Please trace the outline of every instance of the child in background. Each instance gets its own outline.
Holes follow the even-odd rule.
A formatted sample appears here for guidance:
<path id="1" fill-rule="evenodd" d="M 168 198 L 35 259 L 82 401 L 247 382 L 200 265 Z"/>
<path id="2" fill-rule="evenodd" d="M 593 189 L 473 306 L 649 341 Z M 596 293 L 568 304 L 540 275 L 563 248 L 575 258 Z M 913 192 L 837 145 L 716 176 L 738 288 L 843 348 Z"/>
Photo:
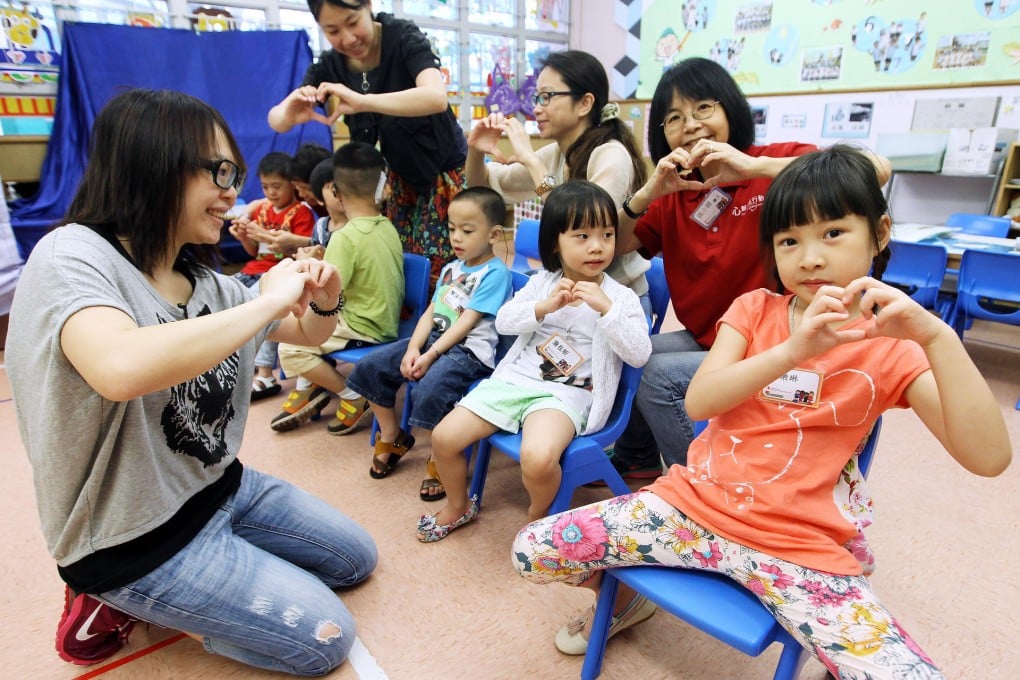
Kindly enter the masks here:
<path id="1" fill-rule="evenodd" d="M 432 435 L 433 454 L 448 495 L 448 503 L 437 515 L 420 517 L 417 537 L 424 542 L 440 541 L 451 531 L 473 520 L 478 512 L 477 501 L 467 496 L 467 466 L 462 450 L 498 430 L 522 431 L 521 466 L 524 484 L 530 496 L 529 521 L 545 516 L 562 479 L 559 458 L 575 435 L 596 431 L 605 425 L 614 400 L 624 362 L 641 367 L 651 352 L 647 321 L 637 296 L 603 272 L 613 260 L 618 219 L 614 201 L 604 189 L 586 180 L 574 180 L 550 191 L 540 221 L 539 246 L 543 267 L 497 314 L 496 327 L 500 333 L 519 336 L 491 377 L 469 392 L 437 426 Z"/>
<path id="2" fill-rule="evenodd" d="M 849 147 L 839 145 L 799 157 L 778 174 L 765 197 L 760 223 L 760 242 L 769 270 L 774 268 L 789 294 L 781 295 L 762 289 L 740 295 L 720 321 L 717 339 L 691 382 L 685 404 L 691 419 L 711 419 L 706 430 L 691 444 L 687 466 L 673 465 L 666 475 L 641 491 L 545 518 L 522 529 L 513 546 L 513 561 L 520 574 L 536 582 L 558 581 L 597 589 L 601 569 L 646 564 L 710 570 L 728 576 L 752 591 L 783 626 L 835 676 L 843 678 L 940 678 L 944 677 L 882 604 L 847 544 L 858 531 L 834 500 L 833 491 L 845 466 L 886 408 L 910 406 L 963 468 L 982 476 L 998 476 L 1011 462 L 1011 446 L 999 405 L 953 330 L 900 291 L 878 281 L 888 261 L 891 222 L 872 158 Z M 583 619 L 557 633 L 556 646 L 566 654 L 584 654 L 588 627 Z M 789 385 L 818 384 L 816 405 L 797 404 Z M 647 611 L 647 601 L 621 590 L 620 605 L 629 612 Z M 623 612 L 613 621 L 612 634 L 633 625 L 640 617 Z"/>
<path id="3" fill-rule="evenodd" d="M 309 190 L 313 196 L 325 206 L 327 214 L 317 220 L 313 228 L 310 245 L 299 248 L 295 256 L 298 260 L 308 258 L 323 259 L 326 247 L 333 233 L 343 227 L 347 221 L 347 216 L 337 195 L 333 178 L 333 172 L 332 157 L 320 162 L 313 170 L 309 177 Z"/>
<path id="4" fill-rule="evenodd" d="M 379 424 L 370 476 L 380 479 L 390 474 L 404 455 L 414 444 L 414 437 L 401 429 L 394 409 L 396 392 L 408 380 L 418 381 L 411 393 L 412 413 L 408 423 L 432 431 L 474 382 L 492 373 L 498 337 L 494 322 L 495 315 L 511 293 L 511 275 L 505 264 L 493 254 L 493 244 L 501 238 L 506 206 L 501 196 L 487 187 L 473 187 L 462 192 L 451 200 L 448 216 L 449 239 L 457 258 L 443 267 L 431 303 L 421 316 L 411 337 L 375 351 L 357 363 L 347 382 L 347 386 L 367 399 Z M 422 483 L 419 496 L 426 501 L 440 500 L 445 494 L 434 461 L 428 460 L 426 478 Z"/>
<path id="5" fill-rule="evenodd" d="M 315 168 L 324 161 L 331 161 L 333 154 L 324 146 L 314 143 L 305 143 L 300 146 L 291 159 L 290 166 L 290 178 L 298 197 L 306 203 L 318 217 L 328 217 L 328 209 L 321 196 L 316 194 L 312 187 L 311 176 Z"/>
<path id="6" fill-rule="evenodd" d="M 281 432 L 294 429 L 318 413 L 329 401 L 331 392 L 340 395 L 340 406 L 334 419 L 327 426 L 331 434 L 346 434 L 369 412 L 367 401 L 351 390 L 345 390 L 345 379 L 321 356 L 343 348 L 353 341 L 372 343 L 393 341 L 396 337 L 404 290 L 403 255 L 396 229 L 388 219 L 379 213 L 378 203 L 385 177 L 385 163 L 379 151 L 366 143 L 352 142 L 341 147 L 333 156 L 334 185 L 348 220 L 344 227 L 332 234 L 323 258 L 338 269 L 341 276 L 343 300 L 337 310 L 337 325 L 330 339 L 318 346 L 281 345 L 279 350 L 281 366 L 286 374 L 302 376 L 312 382 L 310 387 L 292 392 L 282 406 L 282 411 L 272 419 L 271 429 Z"/>
<path id="7" fill-rule="evenodd" d="M 333 233 L 343 227 L 348 219 L 334 188 L 332 158 L 329 157 L 319 163 L 311 173 L 308 184 L 310 192 L 326 209 L 329 214 L 317 220 L 313 229 L 310 245 L 298 248 L 294 260 L 311 259 L 324 259 L 325 249 Z M 311 381 L 303 375 L 297 377 L 294 392 L 301 393 L 313 387 Z"/>
<path id="8" fill-rule="evenodd" d="M 293 255 L 298 247 L 308 245 L 315 218 L 310 208 L 297 199 L 290 177 L 290 156 L 282 152 L 271 152 L 262 158 L 257 169 L 265 199 L 254 204 L 246 217 L 234 220 L 229 227 L 230 232 L 254 259 L 248 261 L 235 276 L 248 287 L 257 290 L 259 278 L 283 258 Z M 277 360 L 277 343 L 269 341 L 260 347 L 256 360 L 256 373 L 252 386 L 251 399 L 255 401 L 277 394 L 282 390 L 273 373 Z"/>

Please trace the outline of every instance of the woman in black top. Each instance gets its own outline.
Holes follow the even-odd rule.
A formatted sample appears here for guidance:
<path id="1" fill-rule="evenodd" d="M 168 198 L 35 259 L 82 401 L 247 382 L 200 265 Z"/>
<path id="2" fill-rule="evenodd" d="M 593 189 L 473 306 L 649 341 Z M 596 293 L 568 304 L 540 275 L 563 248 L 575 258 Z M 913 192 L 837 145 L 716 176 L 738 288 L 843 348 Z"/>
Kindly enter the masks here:
<path id="1" fill-rule="evenodd" d="M 309 7 L 331 46 L 306 72 L 303 84 L 270 110 L 268 119 L 272 128 L 282 133 L 311 120 L 330 125 L 342 115 L 350 130 L 351 140 L 379 145 L 389 167 L 388 179 L 393 193 L 385 212 L 399 231 L 405 251 L 426 255 L 432 261 L 433 279 L 453 255 L 444 231 L 449 200 L 465 186 L 463 168 L 467 151 L 466 140 L 449 105 L 439 59 L 433 52 L 429 40 L 414 23 L 383 13 L 373 15 L 370 0 L 309 0 Z M 336 105 L 328 116 L 317 110 L 332 96 Z"/>

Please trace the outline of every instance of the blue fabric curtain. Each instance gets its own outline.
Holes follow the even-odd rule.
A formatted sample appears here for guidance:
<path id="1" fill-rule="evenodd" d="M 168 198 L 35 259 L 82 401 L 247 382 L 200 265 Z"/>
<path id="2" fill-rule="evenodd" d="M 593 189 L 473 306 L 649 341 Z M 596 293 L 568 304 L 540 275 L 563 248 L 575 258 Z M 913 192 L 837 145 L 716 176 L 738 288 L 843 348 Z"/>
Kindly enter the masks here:
<path id="1" fill-rule="evenodd" d="M 269 109 L 300 84 L 312 56 L 304 31 L 236 31 L 197 33 L 186 29 L 157 29 L 100 24 L 66 23 L 63 38 L 64 50 L 53 129 L 42 168 L 39 192 L 13 205 L 12 221 L 20 252 L 24 258 L 49 227 L 63 217 L 86 166 L 91 128 L 98 112 L 111 97 L 129 88 L 172 89 L 196 96 L 220 111 L 228 122 L 251 169 L 270 151 L 294 152 L 303 142 L 315 142 L 332 149 L 329 128 L 318 124 L 297 126 L 287 134 L 275 133 L 265 120 Z M 249 202 L 262 196 L 258 175 L 252 171 L 240 195 Z"/>

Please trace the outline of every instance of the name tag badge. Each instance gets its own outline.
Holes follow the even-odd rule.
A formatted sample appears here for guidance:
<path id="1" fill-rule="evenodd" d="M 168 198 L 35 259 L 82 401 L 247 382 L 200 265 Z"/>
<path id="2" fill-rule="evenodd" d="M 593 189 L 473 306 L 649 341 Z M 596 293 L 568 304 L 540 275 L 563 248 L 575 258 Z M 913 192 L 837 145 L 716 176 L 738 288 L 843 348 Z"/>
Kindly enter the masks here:
<path id="1" fill-rule="evenodd" d="M 709 229 L 732 200 L 731 196 L 718 187 L 714 187 L 702 201 L 692 215 L 692 219 L 704 229 Z"/>
<path id="2" fill-rule="evenodd" d="M 813 407 L 817 407 L 820 401 L 823 376 L 821 372 L 804 369 L 793 369 L 765 387 L 761 393 L 762 398 L 772 401 Z"/>
<path id="3" fill-rule="evenodd" d="M 459 314 L 463 313 L 467 303 L 470 298 L 458 285 L 451 285 L 447 290 L 443 297 L 443 302 L 450 308 L 454 310 Z"/>
<path id="4" fill-rule="evenodd" d="M 537 349 L 563 376 L 570 376 L 586 359 L 564 339 L 557 334 L 554 335 Z"/>

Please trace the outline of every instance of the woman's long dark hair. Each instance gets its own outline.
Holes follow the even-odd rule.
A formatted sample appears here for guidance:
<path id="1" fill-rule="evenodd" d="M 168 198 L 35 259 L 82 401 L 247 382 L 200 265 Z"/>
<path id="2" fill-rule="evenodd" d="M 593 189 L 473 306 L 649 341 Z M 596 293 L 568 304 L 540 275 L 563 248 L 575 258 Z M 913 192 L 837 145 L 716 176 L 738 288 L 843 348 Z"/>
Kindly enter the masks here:
<path id="1" fill-rule="evenodd" d="M 187 183 L 198 172 L 210 173 L 202 166 L 212 159 L 217 133 L 223 135 L 235 161 L 244 170 L 241 152 L 224 119 L 215 109 L 194 97 L 176 91 L 134 89 L 115 96 L 100 112 L 93 127 L 88 164 L 74 197 L 61 224 L 80 223 L 103 233 L 108 238 L 121 237 L 127 240 L 134 263 L 144 273 L 151 274 L 167 257 L 174 243 L 184 202 Z M 187 245 L 176 255 L 175 266 L 196 276 L 203 270 L 199 265 L 216 266 L 216 245 Z"/>
<path id="2" fill-rule="evenodd" d="M 609 83 L 604 67 L 592 54 L 578 50 L 568 50 L 549 54 L 542 63 L 542 68 L 550 68 L 559 74 L 570 91 L 578 94 L 569 95 L 577 102 L 585 93 L 591 93 L 595 99 L 588 117 L 590 125 L 570 147 L 564 155 L 569 171 L 568 180 L 587 179 L 587 167 L 590 156 L 596 147 L 615 139 L 623 144 L 630 156 L 633 169 L 633 178 L 630 188 L 631 193 L 646 183 L 647 175 L 645 164 L 637 149 L 630 129 L 618 118 L 613 118 L 600 123 L 603 109 L 609 102 Z"/>

